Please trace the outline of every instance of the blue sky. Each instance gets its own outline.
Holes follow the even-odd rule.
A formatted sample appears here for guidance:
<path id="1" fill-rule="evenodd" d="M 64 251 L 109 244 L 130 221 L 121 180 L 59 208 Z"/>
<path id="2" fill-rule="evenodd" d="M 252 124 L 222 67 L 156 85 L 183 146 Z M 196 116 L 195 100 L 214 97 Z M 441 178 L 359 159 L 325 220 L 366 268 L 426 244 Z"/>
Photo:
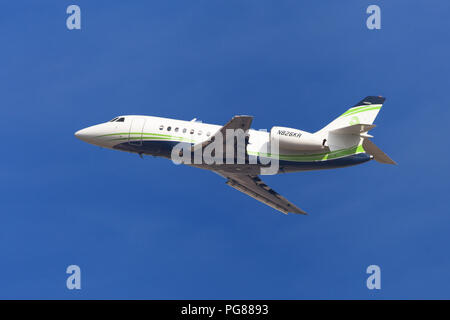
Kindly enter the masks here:
<path id="1" fill-rule="evenodd" d="M 40 1 L 3 2 L 0 12 L 0 101 L 3 131 L 3 149 L 0 161 L 0 283 L 0 298 L 120 299 L 332 299 L 449 298 L 450 260 L 447 247 L 450 240 L 449 183 L 447 133 L 450 105 L 448 94 L 450 82 L 449 1 L 209 1 Z M 376 121 L 374 142 L 400 164 L 394 167 L 372 162 L 351 168 L 263 177 L 265 182 L 311 215 L 283 215 L 229 187 L 220 176 L 203 170 L 173 165 L 171 161 L 102 149 L 74 139 L 75 130 L 125 114 L 143 114 L 224 124 L 235 114 L 253 114 L 255 130 L 280 125 L 315 132 L 368 94 L 388 97 Z M 75 2 L 82 10 L 82 31 L 66 30 L 66 7 Z M 82 272 L 82 290 L 68 291 L 65 286 L 67 265 L 78 264 Z M 373 31 L 366 29 L 366 7 L 372 3 L 381 6 L 382 30 Z M 372 264 L 381 266 L 381 291 L 367 290 L 365 268 Z"/>

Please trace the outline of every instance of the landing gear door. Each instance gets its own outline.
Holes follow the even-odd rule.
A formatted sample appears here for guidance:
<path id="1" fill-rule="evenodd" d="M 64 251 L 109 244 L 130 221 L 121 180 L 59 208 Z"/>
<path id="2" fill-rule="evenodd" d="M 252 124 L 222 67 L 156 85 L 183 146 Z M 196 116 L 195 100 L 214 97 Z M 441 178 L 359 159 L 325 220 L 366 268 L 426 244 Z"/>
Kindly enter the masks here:
<path id="1" fill-rule="evenodd" d="M 142 146 L 142 141 L 143 131 L 145 123 L 145 119 L 139 118 L 133 118 L 131 122 L 129 131 L 128 142 L 129 144 L 137 146 Z"/>

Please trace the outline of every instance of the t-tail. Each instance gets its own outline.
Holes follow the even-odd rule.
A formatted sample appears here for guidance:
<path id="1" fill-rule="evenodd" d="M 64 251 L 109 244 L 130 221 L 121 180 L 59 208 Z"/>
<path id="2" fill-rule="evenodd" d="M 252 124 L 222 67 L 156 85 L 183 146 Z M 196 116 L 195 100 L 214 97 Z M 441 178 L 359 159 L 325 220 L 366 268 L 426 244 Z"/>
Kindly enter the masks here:
<path id="1" fill-rule="evenodd" d="M 331 151 L 346 149 L 354 149 L 355 154 L 363 152 L 370 154 L 377 162 L 388 164 L 397 164 L 393 160 L 377 147 L 369 138 L 374 138 L 367 132 L 375 127 L 373 123 L 386 98 L 379 96 L 368 96 L 349 109 L 322 129 L 314 134 L 325 140 L 327 145 Z"/>

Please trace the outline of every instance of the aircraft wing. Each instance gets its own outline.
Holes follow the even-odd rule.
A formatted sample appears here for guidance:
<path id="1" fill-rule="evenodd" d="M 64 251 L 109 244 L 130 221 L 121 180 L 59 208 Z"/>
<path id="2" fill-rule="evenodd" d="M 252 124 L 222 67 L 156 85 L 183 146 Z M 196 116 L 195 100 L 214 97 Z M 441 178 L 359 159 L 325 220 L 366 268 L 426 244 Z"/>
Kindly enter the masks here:
<path id="1" fill-rule="evenodd" d="M 245 132 L 247 132 L 250 128 L 253 118 L 252 116 L 241 115 L 239 116 L 235 116 L 227 123 L 221 128 L 209 139 L 203 142 L 197 144 L 192 147 L 193 149 L 194 150 L 201 146 L 203 148 L 205 147 L 214 141 L 216 136 L 220 134 L 223 139 L 224 143 L 224 148 L 226 143 L 225 139 L 226 135 L 226 129 L 230 129 L 234 130 L 241 129 Z"/>
<path id="2" fill-rule="evenodd" d="M 285 214 L 290 212 L 300 214 L 306 214 L 306 212 L 302 210 L 286 199 L 269 187 L 256 175 L 234 174 L 221 171 L 217 171 L 215 172 L 227 179 L 226 184 L 242 192 L 267 205 Z"/>

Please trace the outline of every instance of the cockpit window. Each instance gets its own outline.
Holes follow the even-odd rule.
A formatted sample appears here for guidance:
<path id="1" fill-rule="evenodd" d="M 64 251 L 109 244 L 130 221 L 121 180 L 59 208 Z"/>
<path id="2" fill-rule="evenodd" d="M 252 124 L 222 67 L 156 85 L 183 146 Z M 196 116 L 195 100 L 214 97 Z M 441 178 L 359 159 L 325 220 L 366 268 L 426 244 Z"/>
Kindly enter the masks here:
<path id="1" fill-rule="evenodd" d="M 122 117 L 117 117 L 113 119 L 108 122 L 124 122 L 124 119 L 126 118 Z"/>

